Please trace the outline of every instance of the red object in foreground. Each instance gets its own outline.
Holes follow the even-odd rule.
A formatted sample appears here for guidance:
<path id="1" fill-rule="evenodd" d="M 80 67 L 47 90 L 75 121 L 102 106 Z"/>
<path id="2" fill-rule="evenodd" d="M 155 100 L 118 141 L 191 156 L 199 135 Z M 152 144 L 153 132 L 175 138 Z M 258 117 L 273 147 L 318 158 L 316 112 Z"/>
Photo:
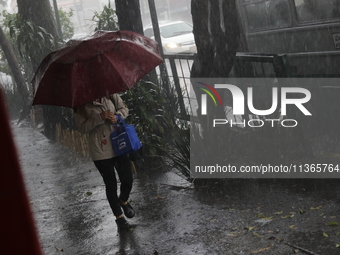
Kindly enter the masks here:
<path id="1" fill-rule="evenodd" d="M 41 104 L 74 107 L 107 95 L 125 91 L 131 88 L 142 78 L 162 62 L 164 62 L 158 50 L 158 46 L 156 42 L 142 35 L 128 31 L 98 31 L 91 36 L 76 40 L 71 40 L 61 49 L 51 53 L 44 58 L 36 72 L 32 82 L 35 89 L 35 93 L 33 105 Z"/>
<path id="2" fill-rule="evenodd" d="M 34 222 L 25 188 L 17 154 L 4 103 L 4 99 L 0 83 L 0 132 L 1 136 L 0 151 L 0 160 L 1 164 L 0 171 L 0 203 L 1 207 L 0 214 L 0 254 L 9 255 L 42 255 L 37 233 L 36 232 Z"/>

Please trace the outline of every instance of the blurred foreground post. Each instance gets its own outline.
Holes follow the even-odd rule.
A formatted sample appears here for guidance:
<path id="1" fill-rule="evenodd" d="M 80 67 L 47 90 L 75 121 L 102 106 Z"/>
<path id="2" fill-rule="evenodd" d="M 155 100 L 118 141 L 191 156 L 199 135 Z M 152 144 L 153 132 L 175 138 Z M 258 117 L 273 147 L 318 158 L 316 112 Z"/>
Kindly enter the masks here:
<path id="1" fill-rule="evenodd" d="M 7 113 L 5 107 L 3 94 L 0 85 L 0 131 L 1 135 L 0 152 L 0 160 L 1 164 L 0 177 L 0 200 L 1 208 L 0 212 L 1 232 L 0 244 L 1 254 L 14 254 L 37 255 L 42 255 L 42 254 L 33 218 L 29 204 L 28 196 L 26 192 L 17 154 L 10 127 Z"/>

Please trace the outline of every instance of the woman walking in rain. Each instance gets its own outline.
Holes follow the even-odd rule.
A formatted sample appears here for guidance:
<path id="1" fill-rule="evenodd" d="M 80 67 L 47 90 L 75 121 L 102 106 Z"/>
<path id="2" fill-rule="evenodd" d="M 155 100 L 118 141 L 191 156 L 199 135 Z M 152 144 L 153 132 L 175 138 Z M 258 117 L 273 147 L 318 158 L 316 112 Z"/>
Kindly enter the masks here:
<path id="1" fill-rule="evenodd" d="M 128 113 L 128 109 L 121 98 L 118 94 L 113 94 L 111 98 L 103 97 L 74 108 L 75 118 L 80 132 L 89 134 L 89 149 L 90 155 L 96 167 L 103 178 L 106 188 L 106 195 L 111 208 L 116 218 L 116 223 L 119 230 L 125 230 L 132 227 L 125 218 L 124 215 L 128 218 L 134 217 L 135 212 L 131 205 L 127 202 L 132 188 L 133 179 L 131 163 L 128 156 L 123 156 L 115 157 L 110 138 L 112 130 L 112 124 L 117 122 L 119 114 L 123 119 L 127 117 Z M 117 181 L 115 171 L 116 169 L 121 183 L 119 197 L 117 193 Z"/>

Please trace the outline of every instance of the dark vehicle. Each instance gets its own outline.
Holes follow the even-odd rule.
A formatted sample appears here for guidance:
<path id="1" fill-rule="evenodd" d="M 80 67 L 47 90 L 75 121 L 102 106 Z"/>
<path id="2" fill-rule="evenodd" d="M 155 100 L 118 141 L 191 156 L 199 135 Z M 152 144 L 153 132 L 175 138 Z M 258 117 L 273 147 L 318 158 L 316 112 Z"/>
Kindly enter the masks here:
<path id="1" fill-rule="evenodd" d="M 256 53 L 287 54 L 293 77 L 340 77 L 340 0 L 237 0 L 238 7 L 241 21 L 246 38 L 249 52 Z"/>

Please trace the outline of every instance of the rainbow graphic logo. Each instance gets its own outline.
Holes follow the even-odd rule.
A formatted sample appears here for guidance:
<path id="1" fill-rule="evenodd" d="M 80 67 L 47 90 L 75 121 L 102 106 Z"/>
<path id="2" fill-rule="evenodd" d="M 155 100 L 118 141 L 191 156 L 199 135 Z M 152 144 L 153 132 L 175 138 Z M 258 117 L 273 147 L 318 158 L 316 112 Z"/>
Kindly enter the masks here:
<path id="1" fill-rule="evenodd" d="M 223 103 L 221 97 L 217 91 L 211 86 L 207 84 L 201 82 L 197 82 L 197 83 L 202 85 L 205 87 L 200 87 L 198 88 L 205 92 L 210 96 L 213 101 L 216 107 L 218 105 L 217 100 L 219 103 L 219 105 L 223 106 Z M 202 105 L 205 107 L 202 107 L 202 114 L 206 114 L 206 107 L 207 95 L 203 94 L 201 96 L 202 101 Z"/>

